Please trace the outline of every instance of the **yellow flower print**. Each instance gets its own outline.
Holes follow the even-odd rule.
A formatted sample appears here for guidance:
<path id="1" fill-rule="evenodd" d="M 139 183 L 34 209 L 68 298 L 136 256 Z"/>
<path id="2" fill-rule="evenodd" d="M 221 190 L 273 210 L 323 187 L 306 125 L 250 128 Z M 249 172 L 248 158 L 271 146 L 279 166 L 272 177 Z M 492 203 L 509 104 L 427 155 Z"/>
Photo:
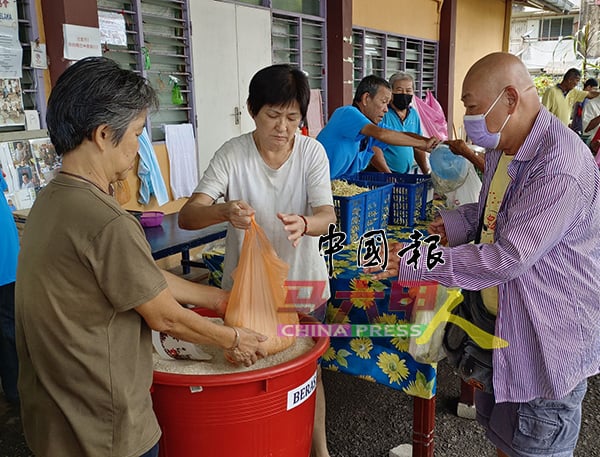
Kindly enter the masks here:
<path id="1" fill-rule="evenodd" d="M 323 359 L 327 361 L 330 361 L 335 360 L 336 356 L 336 352 L 334 348 L 330 346 L 325 352 L 323 355 Z"/>
<path id="2" fill-rule="evenodd" d="M 353 351 L 356 352 L 357 356 L 363 359 L 371 359 L 370 352 L 373 348 L 373 344 L 370 338 L 355 338 L 350 341 L 350 346 Z"/>
<path id="3" fill-rule="evenodd" d="M 334 307 L 332 303 L 328 303 L 326 310 L 326 322 L 331 324 L 335 323 L 336 324 L 346 324 L 350 322 L 348 315 L 342 312 L 340 312 L 338 307 Z"/>
<path id="4" fill-rule="evenodd" d="M 409 339 L 407 338 L 394 337 L 391 341 L 392 345 L 397 349 L 402 352 L 407 352 L 409 348 Z"/>
<path id="5" fill-rule="evenodd" d="M 335 260 L 334 263 L 334 267 L 337 269 L 344 269 L 346 270 L 350 269 L 352 264 L 351 263 L 349 260 Z"/>
<path id="6" fill-rule="evenodd" d="M 382 352 L 378 357 L 377 365 L 388 377 L 391 383 L 397 382 L 398 383 L 408 377 L 409 371 L 404 360 L 401 360 L 397 354 Z"/>
<path id="7" fill-rule="evenodd" d="M 396 315 L 392 314 L 383 313 L 383 314 L 377 317 L 376 321 L 381 324 L 385 324 L 392 325 L 396 324 L 398 320 Z"/>
<path id="8" fill-rule="evenodd" d="M 331 364 L 324 367 L 324 368 L 328 370 L 337 372 L 339 371 L 339 367 L 337 365 Z"/>
<path id="9" fill-rule="evenodd" d="M 346 359 L 346 357 L 352 354 L 346 350 L 342 348 L 338 352 L 335 359 L 338 364 L 339 365 L 348 368 L 348 363 Z"/>
<path id="10" fill-rule="evenodd" d="M 371 382 L 376 382 L 375 378 L 369 375 L 359 375 L 358 378 Z"/>
<path id="11" fill-rule="evenodd" d="M 375 291 L 378 292 L 382 292 L 386 290 L 389 286 L 389 284 L 386 284 L 380 280 L 374 280 L 371 274 L 360 274 L 358 278 L 359 280 L 363 280 L 367 282 L 368 282 L 370 288 Z"/>
<path id="12" fill-rule="evenodd" d="M 409 338 L 407 337 L 395 337 L 391 339 L 391 343 L 400 351 L 403 352 L 407 352 L 409 348 Z M 396 325 L 408 325 L 409 323 L 408 321 L 404 320 L 397 320 Z"/>
<path id="13" fill-rule="evenodd" d="M 403 388 L 403 390 L 406 394 L 426 399 L 429 399 L 433 397 L 433 389 L 434 379 L 427 383 L 425 375 L 418 370 L 415 381 L 411 381 L 407 387 Z"/>
<path id="14" fill-rule="evenodd" d="M 364 309 L 369 308 L 375 304 L 375 291 L 370 287 L 368 281 L 354 278 L 349 283 L 351 291 L 356 293 L 357 297 L 353 297 L 351 296 L 350 300 L 353 305 L 359 308 Z"/>

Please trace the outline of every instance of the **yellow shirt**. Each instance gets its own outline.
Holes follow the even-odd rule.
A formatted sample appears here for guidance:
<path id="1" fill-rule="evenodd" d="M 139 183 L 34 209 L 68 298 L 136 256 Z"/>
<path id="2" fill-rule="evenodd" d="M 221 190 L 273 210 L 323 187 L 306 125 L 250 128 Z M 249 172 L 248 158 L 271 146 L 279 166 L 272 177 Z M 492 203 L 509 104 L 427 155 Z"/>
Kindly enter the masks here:
<path id="1" fill-rule="evenodd" d="M 589 92 L 576 89 L 573 89 L 568 92 L 566 96 L 563 93 L 562 89 L 555 84 L 547 89 L 542 98 L 542 103 L 548 110 L 562 121 L 564 125 L 569 125 L 573 109 L 575 103 L 583 101 L 587 96 Z"/>
<path id="2" fill-rule="evenodd" d="M 481 233 L 481 243 L 493 243 L 496 224 L 496 217 L 510 180 L 507 170 L 509 164 L 514 156 L 510 155 L 502 154 L 491 182 L 487 198 Z M 484 304 L 489 313 L 496 315 L 498 306 L 498 287 L 494 286 L 482 290 L 481 295 Z"/>

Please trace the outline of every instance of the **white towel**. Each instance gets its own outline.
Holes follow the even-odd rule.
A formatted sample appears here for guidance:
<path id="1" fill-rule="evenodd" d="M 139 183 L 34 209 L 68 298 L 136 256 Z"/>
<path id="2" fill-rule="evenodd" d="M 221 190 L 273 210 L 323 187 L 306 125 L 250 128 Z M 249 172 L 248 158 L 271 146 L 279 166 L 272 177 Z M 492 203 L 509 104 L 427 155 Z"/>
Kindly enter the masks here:
<path id="1" fill-rule="evenodd" d="M 178 125 L 165 125 L 165 141 L 169 159 L 170 167 L 170 181 L 171 189 L 174 199 L 191 196 L 197 185 L 198 179 L 196 144 L 193 132 L 193 128 L 191 124 L 180 124 Z"/>
<path id="2" fill-rule="evenodd" d="M 324 124 L 321 90 L 319 89 L 310 89 L 310 99 L 307 111 L 307 115 L 306 118 L 308 130 L 311 137 L 315 138 L 323 128 Z"/>

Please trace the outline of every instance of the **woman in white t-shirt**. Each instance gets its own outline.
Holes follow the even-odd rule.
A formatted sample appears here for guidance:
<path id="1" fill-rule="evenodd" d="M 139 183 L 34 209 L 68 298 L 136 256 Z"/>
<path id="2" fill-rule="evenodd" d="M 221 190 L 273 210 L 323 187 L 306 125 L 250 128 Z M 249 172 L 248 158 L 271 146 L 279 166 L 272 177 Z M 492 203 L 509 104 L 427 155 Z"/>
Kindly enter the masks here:
<path id="1" fill-rule="evenodd" d="M 323 147 L 318 141 L 297 133 L 299 125 L 306 115 L 310 94 L 307 77 L 302 72 L 287 65 L 273 65 L 263 69 L 254 75 L 250 83 L 247 107 L 257 127 L 254 131 L 229 140 L 216 152 L 193 195 L 180 211 L 179 225 L 188 229 L 197 229 L 225 221 L 230 223 L 226 240 L 226 249 L 222 287 L 230 290 L 232 286 L 231 272 L 237 266 L 245 229 L 249 228 L 252 214 L 264 230 L 278 255 L 290 265 L 288 281 L 316 281 L 323 285 L 323 294 L 314 306 L 317 315 L 324 316 L 325 305 L 329 295 L 329 285 L 326 265 L 318 250 L 318 237 L 327 233 L 329 224 L 336 221 L 329 177 L 329 164 Z M 325 405 L 322 383 L 319 375 L 312 456 L 328 457 L 325 433 Z M 215 203 L 221 196 L 225 199 L 225 203 Z"/>

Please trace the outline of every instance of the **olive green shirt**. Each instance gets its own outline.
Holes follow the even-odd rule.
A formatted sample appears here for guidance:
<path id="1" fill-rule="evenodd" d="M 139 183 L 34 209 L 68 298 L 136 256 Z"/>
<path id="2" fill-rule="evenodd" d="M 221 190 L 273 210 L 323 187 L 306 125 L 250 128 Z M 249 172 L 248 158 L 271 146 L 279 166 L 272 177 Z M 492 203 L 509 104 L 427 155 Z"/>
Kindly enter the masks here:
<path id="1" fill-rule="evenodd" d="M 137 457 L 149 450 L 160 438 L 160 430 L 152 408 L 150 393 L 152 378 L 152 346 L 150 329 L 134 308 L 151 300 L 167 287 L 165 279 L 153 260 L 142 229 L 136 220 L 120 207 L 114 199 L 89 184 L 64 175 L 58 175 L 40 193 L 28 217 L 23 236 L 17 274 L 16 297 L 16 319 L 17 347 L 20 364 L 19 390 L 21 397 L 23 427 L 28 446 L 39 457 Z"/>

